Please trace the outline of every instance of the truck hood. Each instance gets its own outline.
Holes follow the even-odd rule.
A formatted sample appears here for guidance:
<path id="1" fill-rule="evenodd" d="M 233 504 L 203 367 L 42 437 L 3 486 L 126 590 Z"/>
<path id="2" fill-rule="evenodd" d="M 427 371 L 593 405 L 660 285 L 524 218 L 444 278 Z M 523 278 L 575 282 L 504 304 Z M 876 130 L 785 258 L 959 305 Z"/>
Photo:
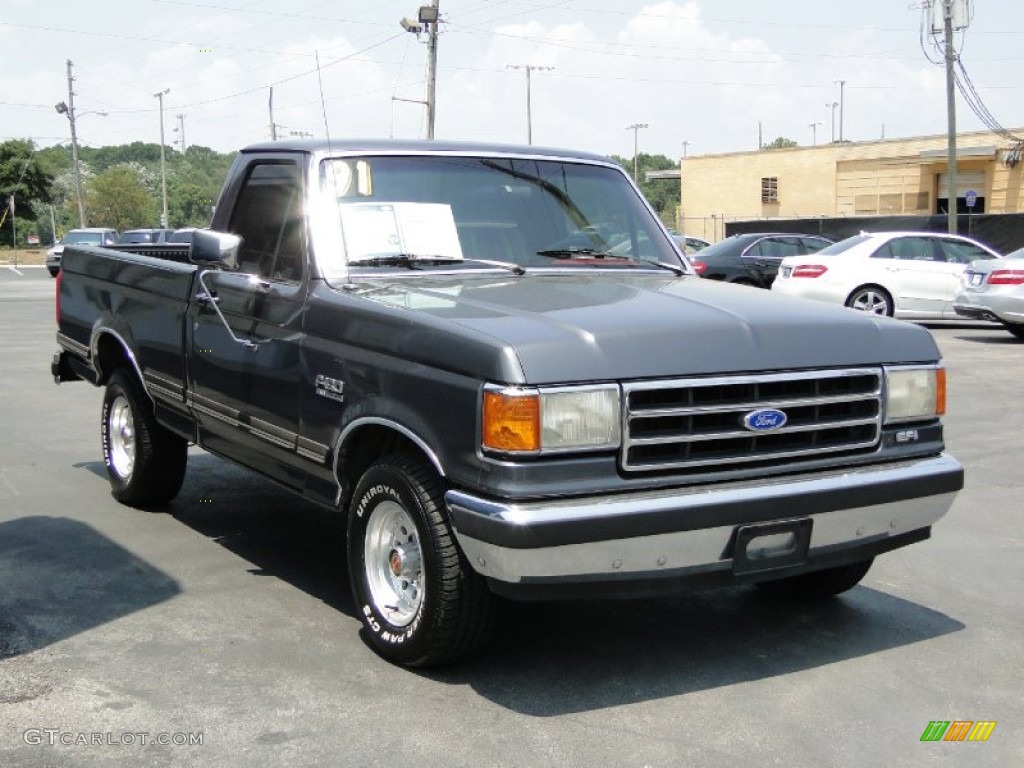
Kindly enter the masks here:
<path id="1" fill-rule="evenodd" d="M 700 278 L 567 270 L 563 273 L 453 279 L 422 276 L 393 280 L 363 294 L 369 299 L 430 316 L 438 333 L 447 327 L 453 332 L 447 349 L 431 353 L 450 356 L 450 368 L 459 369 L 458 361 L 472 348 L 492 345 L 500 360 L 519 364 L 502 366 L 506 382 L 537 384 L 577 381 L 618 380 L 734 372 L 798 369 L 936 361 L 941 356 L 929 332 L 919 326 L 808 300 L 786 297 L 756 288 L 724 284 Z"/>

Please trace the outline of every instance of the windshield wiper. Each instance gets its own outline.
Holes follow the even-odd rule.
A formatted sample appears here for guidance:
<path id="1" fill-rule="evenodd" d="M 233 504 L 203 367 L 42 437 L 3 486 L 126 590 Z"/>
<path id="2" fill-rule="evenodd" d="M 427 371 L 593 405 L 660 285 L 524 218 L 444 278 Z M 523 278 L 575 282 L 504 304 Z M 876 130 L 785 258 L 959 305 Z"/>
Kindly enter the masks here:
<path id="1" fill-rule="evenodd" d="M 562 259 L 572 259 L 577 257 L 602 259 L 607 258 L 611 259 L 633 261 L 632 257 L 619 255 L 593 248 L 589 248 L 572 247 L 570 248 L 556 248 L 537 251 L 537 255 L 553 258 Z"/>
<path id="2" fill-rule="evenodd" d="M 643 259 L 635 259 L 631 257 L 588 248 L 566 248 L 564 249 L 552 249 L 537 251 L 538 255 L 561 259 L 569 259 L 580 257 L 602 259 L 606 258 L 623 261 L 630 261 L 639 266 L 650 266 L 668 270 L 680 276 L 689 274 L 683 266 L 660 261 L 651 261 Z"/>
<path id="3" fill-rule="evenodd" d="M 437 255 L 427 255 L 407 253 L 396 253 L 358 259 L 349 262 L 349 266 L 397 266 L 415 270 L 420 269 L 422 264 L 436 266 L 440 265 L 474 263 L 505 269 L 519 275 L 527 273 L 524 267 L 514 263 L 494 260 L 478 259 L 468 259 Z"/>
<path id="4" fill-rule="evenodd" d="M 437 255 L 424 255 L 408 253 L 397 253 L 393 254 L 385 254 L 369 257 L 356 259 L 348 262 L 350 266 L 397 266 L 412 269 L 418 269 L 419 265 L 426 264 L 432 265 L 454 263 L 462 263 L 462 259 Z"/>

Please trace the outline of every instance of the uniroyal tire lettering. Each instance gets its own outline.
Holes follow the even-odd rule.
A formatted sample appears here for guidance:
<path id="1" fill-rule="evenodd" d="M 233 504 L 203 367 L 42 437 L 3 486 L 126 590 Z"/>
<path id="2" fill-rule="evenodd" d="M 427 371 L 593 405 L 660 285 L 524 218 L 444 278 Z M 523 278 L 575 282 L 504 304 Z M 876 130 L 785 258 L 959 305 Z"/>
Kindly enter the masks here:
<path id="1" fill-rule="evenodd" d="M 356 516 L 362 518 L 371 502 L 378 496 L 382 494 L 386 494 L 391 498 L 397 502 L 399 499 L 397 492 L 389 486 L 382 484 L 378 484 L 368 489 L 360 500 L 356 510 Z"/>

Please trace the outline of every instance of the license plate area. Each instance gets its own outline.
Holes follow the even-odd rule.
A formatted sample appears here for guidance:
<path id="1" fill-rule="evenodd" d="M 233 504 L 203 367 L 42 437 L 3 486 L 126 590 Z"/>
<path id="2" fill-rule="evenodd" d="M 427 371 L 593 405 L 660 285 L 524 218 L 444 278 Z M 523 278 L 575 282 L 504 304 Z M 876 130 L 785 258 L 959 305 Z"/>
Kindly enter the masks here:
<path id="1" fill-rule="evenodd" d="M 742 526 L 737 529 L 733 549 L 733 573 L 737 575 L 748 574 L 801 564 L 806 561 L 809 547 L 813 522 L 810 518 Z"/>

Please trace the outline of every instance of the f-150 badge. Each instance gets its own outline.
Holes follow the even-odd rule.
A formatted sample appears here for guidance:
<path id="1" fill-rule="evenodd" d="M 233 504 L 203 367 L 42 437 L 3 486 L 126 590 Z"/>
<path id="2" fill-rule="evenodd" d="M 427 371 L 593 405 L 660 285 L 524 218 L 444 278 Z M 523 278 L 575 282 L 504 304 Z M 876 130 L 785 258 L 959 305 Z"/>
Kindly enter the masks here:
<path id="1" fill-rule="evenodd" d="M 318 374 L 315 379 L 315 391 L 317 395 L 340 402 L 344 402 L 344 381 L 337 379 L 328 377 L 322 374 Z"/>

